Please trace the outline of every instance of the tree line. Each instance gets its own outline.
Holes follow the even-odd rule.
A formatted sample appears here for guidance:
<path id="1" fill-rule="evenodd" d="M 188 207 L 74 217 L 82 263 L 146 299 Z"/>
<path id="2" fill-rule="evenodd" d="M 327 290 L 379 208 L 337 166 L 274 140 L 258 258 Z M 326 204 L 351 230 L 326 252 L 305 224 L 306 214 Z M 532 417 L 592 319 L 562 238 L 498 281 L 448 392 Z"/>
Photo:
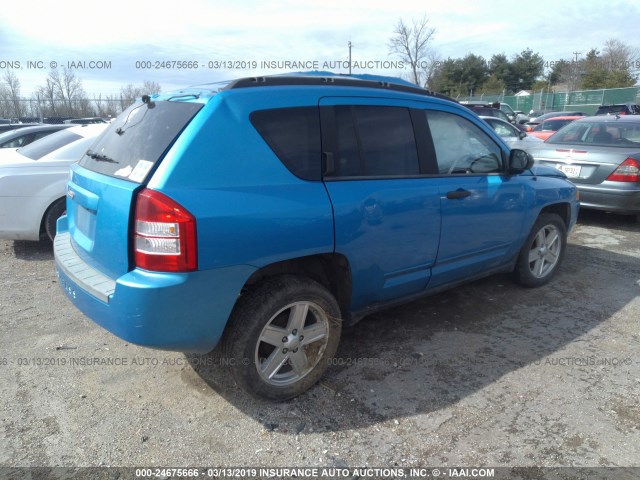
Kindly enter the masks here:
<path id="1" fill-rule="evenodd" d="M 423 68 L 412 68 L 408 80 L 433 91 L 455 97 L 476 94 L 501 94 L 512 95 L 522 90 L 554 89 L 564 91 L 626 87 L 634 86 L 639 76 L 633 70 L 640 71 L 640 52 L 615 38 L 608 40 L 601 49 L 592 47 L 583 58 L 563 59 L 551 61 L 528 48 L 509 57 L 504 53 L 496 53 L 488 60 L 471 52 L 460 58 L 441 58 L 434 46 L 436 29 L 429 26 L 429 19 L 425 16 L 408 22 L 399 19 L 389 42 L 389 52 L 404 61 Z"/>
<path id="2" fill-rule="evenodd" d="M 8 118 L 21 119 L 63 118 L 99 116 L 105 118 L 114 117 L 144 94 L 160 93 L 161 85 L 153 81 L 145 81 L 140 85 L 128 84 L 120 88 L 119 94 L 99 96 L 89 100 L 83 87 L 81 79 L 70 69 L 52 69 L 47 76 L 43 85 L 39 86 L 30 97 L 25 99 L 21 94 L 21 83 L 14 71 L 8 69 L 0 79 L 0 118 Z"/>

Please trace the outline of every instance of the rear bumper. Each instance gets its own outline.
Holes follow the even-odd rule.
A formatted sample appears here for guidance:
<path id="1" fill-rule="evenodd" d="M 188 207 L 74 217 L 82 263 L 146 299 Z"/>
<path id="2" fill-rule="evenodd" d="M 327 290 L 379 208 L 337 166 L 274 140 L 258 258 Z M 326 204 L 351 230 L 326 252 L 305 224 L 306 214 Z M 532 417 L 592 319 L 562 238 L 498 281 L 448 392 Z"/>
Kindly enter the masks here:
<path id="1" fill-rule="evenodd" d="M 635 214 L 640 213 L 640 188 L 634 185 L 634 188 L 620 189 L 578 185 L 580 196 L 580 203 L 582 208 L 587 208 L 603 210 L 624 214 Z"/>
<path id="2" fill-rule="evenodd" d="M 242 287 L 255 268 L 247 266 L 239 266 L 196 272 L 175 274 L 152 272 L 135 269 L 116 279 L 110 279 L 88 265 L 74 252 L 70 237 L 65 227 L 66 216 L 59 221 L 54 247 L 56 270 L 61 287 L 73 304 L 94 322 L 126 341 L 143 346 L 165 350 L 204 353 L 211 351 L 218 343 Z"/>

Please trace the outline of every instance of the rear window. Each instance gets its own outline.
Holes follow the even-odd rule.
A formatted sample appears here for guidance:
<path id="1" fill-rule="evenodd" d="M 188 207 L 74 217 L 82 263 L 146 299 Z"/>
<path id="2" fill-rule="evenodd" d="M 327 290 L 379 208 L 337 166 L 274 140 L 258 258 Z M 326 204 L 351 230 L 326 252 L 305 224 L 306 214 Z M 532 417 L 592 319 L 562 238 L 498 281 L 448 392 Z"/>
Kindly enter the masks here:
<path id="1" fill-rule="evenodd" d="M 542 123 L 541 131 L 556 131 L 558 130 L 567 124 L 572 122 L 572 120 L 549 120 Z"/>
<path id="2" fill-rule="evenodd" d="M 19 149 L 19 153 L 34 160 L 37 160 L 46 155 L 78 139 L 83 138 L 79 135 L 68 130 L 64 130 L 47 136 L 24 147 Z"/>
<path id="3" fill-rule="evenodd" d="M 595 121 L 589 122 L 580 121 L 571 123 L 561 130 L 557 132 L 547 140 L 547 143 L 556 144 L 569 144 L 594 145 L 629 148 L 640 148 L 640 122 L 599 122 Z"/>
<path id="4" fill-rule="evenodd" d="M 140 183 L 144 181 L 147 175 L 164 155 L 180 133 L 202 107 L 202 103 L 161 101 L 147 103 L 137 102 L 122 113 L 98 139 L 91 149 L 81 158 L 80 165 L 95 172 Z"/>
<path id="5" fill-rule="evenodd" d="M 73 142 L 53 152 L 48 156 L 46 160 L 72 160 L 76 161 L 80 159 L 95 140 L 95 137 L 91 136 Z"/>
<path id="6" fill-rule="evenodd" d="M 319 111 L 317 107 L 294 107 L 288 108 L 254 111 L 250 116 L 250 121 L 275 154 L 294 175 L 305 180 L 321 180 L 321 156 Z"/>
<path id="7" fill-rule="evenodd" d="M 616 113 L 625 113 L 629 111 L 629 110 L 626 105 L 612 105 L 614 106 L 599 107 L 596 113 L 597 115 L 599 114 Z"/>

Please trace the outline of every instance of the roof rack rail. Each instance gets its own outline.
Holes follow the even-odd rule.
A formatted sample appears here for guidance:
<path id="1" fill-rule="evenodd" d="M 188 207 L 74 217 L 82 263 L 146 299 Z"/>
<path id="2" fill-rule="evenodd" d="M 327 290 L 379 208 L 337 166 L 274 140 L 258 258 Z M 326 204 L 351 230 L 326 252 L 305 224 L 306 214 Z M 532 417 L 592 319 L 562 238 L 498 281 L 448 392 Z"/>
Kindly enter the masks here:
<path id="1" fill-rule="evenodd" d="M 391 82 L 367 80 L 349 77 L 332 76 L 300 75 L 275 75 L 271 76 L 248 77 L 235 80 L 228 84 L 223 90 L 255 87 L 278 86 L 317 86 L 321 85 L 342 86 L 361 87 L 388 90 L 409 93 L 440 98 L 456 102 L 455 100 L 445 95 L 433 92 L 417 86 L 414 87 Z"/>

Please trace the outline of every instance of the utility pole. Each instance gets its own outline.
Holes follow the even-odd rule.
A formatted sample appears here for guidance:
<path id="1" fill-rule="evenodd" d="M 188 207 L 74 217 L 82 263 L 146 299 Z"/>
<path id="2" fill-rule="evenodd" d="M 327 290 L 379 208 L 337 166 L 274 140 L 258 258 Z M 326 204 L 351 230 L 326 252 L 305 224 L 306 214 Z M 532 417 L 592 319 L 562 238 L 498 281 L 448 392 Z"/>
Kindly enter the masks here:
<path id="1" fill-rule="evenodd" d="M 572 78 L 571 85 L 572 83 L 571 88 L 572 91 L 576 89 L 577 88 L 579 79 L 578 78 L 578 56 L 582 53 L 580 52 L 573 52 L 573 53 L 575 57 L 574 61 Z"/>
<path id="2" fill-rule="evenodd" d="M 40 102 L 40 96 L 39 92 L 36 93 L 37 101 L 37 108 L 39 120 L 40 123 L 43 123 L 43 116 L 41 107 Z"/>
<path id="3" fill-rule="evenodd" d="M 351 75 L 352 71 L 351 67 L 352 59 L 352 42 L 350 41 L 348 42 L 349 56 L 349 75 Z"/>

